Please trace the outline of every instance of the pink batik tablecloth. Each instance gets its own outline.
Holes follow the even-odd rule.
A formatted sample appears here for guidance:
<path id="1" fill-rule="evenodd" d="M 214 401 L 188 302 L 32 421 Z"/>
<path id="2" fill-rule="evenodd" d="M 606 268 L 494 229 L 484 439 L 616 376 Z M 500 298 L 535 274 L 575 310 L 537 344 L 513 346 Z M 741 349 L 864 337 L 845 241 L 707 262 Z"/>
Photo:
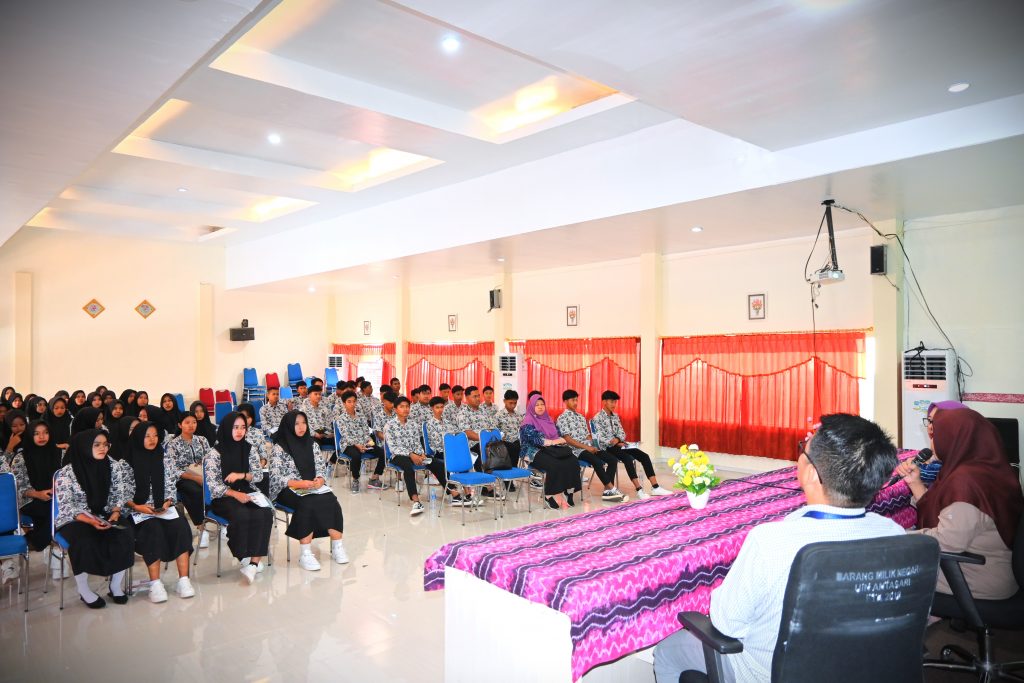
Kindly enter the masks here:
<path id="1" fill-rule="evenodd" d="M 444 588 L 444 569 L 449 566 L 460 569 L 502 589 L 566 614 L 571 623 L 573 681 L 594 667 L 655 644 L 680 628 L 676 614 L 690 609 L 708 614 L 711 591 L 723 580 L 750 529 L 759 524 L 780 519 L 806 502 L 795 480 L 795 466 L 771 472 L 725 482 L 712 491 L 709 504 L 703 511 L 691 509 L 684 494 L 652 498 L 446 544 L 425 561 L 424 590 Z M 881 491 L 868 510 L 890 517 L 908 529 L 916 523 L 916 511 L 910 504 L 909 490 L 902 481 Z"/>

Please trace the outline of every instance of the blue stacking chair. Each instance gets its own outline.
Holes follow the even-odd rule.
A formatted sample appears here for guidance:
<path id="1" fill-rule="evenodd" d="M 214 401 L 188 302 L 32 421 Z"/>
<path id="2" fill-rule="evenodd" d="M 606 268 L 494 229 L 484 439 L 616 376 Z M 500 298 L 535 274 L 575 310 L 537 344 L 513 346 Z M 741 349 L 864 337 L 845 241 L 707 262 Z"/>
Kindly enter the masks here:
<path id="1" fill-rule="evenodd" d="M 215 404 L 215 423 L 218 424 L 232 411 L 232 404 L 225 402 L 219 402 Z"/>
<path id="2" fill-rule="evenodd" d="M 236 395 L 236 393 L 232 390 L 228 393 L 230 393 L 232 406 L 234 406 L 238 405 L 238 401 Z"/>
<path id="3" fill-rule="evenodd" d="M 325 389 L 334 389 L 339 382 L 339 378 L 337 368 L 325 368 L 324 375 Z"/>
<path id="4" fill-rule="evenodd" d="M 255 368 L 244 368 L 243 373 L 243 399 L 249 401 L 259 399 L 264 399 L 266 394 L 266 385 L 259 385 L 258 375 Z"/>
<path id="5" fill-rule="evenodd" d="M 404 480 L 404 471 L 400 468 L 392 463 L 392 454 L 386 440 L 385 439 L 384 444 L 385 458 L 386 462 L 385 466 L 385 470 L 388 474 L 391 481 L 391 485 L 396 493 L 396 505 L 401 506 L 401 492 L 396 484 L 396 480 L 400 479 Z M 426 468 L 414 465 L 414 469 L 418 471 Z M 378 499 L 382 500 L 383 489 L 380 489 Z"/>
<path id="6" fill-rule="evenodd" d="M 289 386 L 282 386 L 279 391 L 279 398 L 283 400 L 289 400 L 294 398 L 294 394 L 293 389 Z"/>
<path id="7" fill-rule="evenodd" d="M 56 493 L 60 476 L 60 470 L 54 474 L 51 490 L 55 493 L 51 496 L 51 554 L 58 554 L 60 562 L 60 594 L 59 609 L 64 610 L 64 570 L 68 554 L 69 542 L 56 528 L 56 523 L 59 513 L 59 503 Z M 126 593 L 131 596 L 132 578 L 132 567 L 129 567 L 127 577 Z M 46 593 L 46 582 L 51 579 L 51 573 L 48 566 L 45 572 L 43 593 Z"/>
<path id="8" fill-rule="evenodd" d="M 261 427 L 261 418 L 260 411 L 264 404 L 264 400 L 255 400 L 251 402 L 253 406 L 255 415 L 254 426 Z"/>
<path id="9" fill-rule="evenodd" d="M 341 441 L 342 437 L 340 428 L 336 420 L 333 423 L 335 450 L 334 452 L 339 470 L 342 463 L 351 464 L 351 458 L 341 449 Z M 328 467 L 330 476 L 333 478 L 335 464 L 329 463 Z"/>
<path id="10" fill-rule="evenodd" d="M 276 526 L 277 522 L 282 521 L 284 522 L 286 528 L 290 523 L 290 517 L 295 511 L 293 508 L 274 501 L 273 504 L 275 512 L 274 519 L 274 525 Z M 290 564 L 290 545 L 289 538 L 285 535 L 286 547 L 286 561 Z M 284 514 L 284 520 L 277 516 L 276 512 L 280 512 Z"/>
<path id="11" fill-rule="evenodd" d="M 186 412 L 185 400 L 182 393 L 175 393 L 174 396 L 177 404 L 180 411 Z"/>
<path id="12" fill-rule="evenodd" d="M 301 366 L 299 363 L 291 363 L 287 365 L 287 384 L 293 388 L 301 380 L 303 380 L 303 376 Z"/>
<path id="13" fill-rule="evenodd" d="M 226 528 L 228 525 L 228 520 L 214 513 L 210 508 L 212 500 L 206 477 L 205 463 L 204 462 L 203 473 L 204 522 L 204 529 L 206 523 L 212 523 L 216 526 L 215 533 L 217 541 L 217 566 L 216 575 L 219 579 L 221 575 L 221 552 L 222 542 L 221 527 Z M 199 553 L 197 551 L 193 553 L 193 566 L 197 566 Z"/>
<path id="14" fill-rule="evenodd" d="M 0 474 L 0 558 L 9 558 L 17 556 L 21 560 L 22 566 L 22 571 L 19 577 L 19 593 L 24 593 L 24 611 L 28 612 L 28 596 L 30 588 L 29 559 L 29 548 L 21 527 L 17 502 L 17 487 L 15 478 L 12 473 Z M 26 587 L 22 590 L 20 584 L 23 577 Z"/>
<path id="15" fill-rule="evenodd" d="M 529 488 L 528 484 L 532 473 L 528 469 L 513 467 L 509 469 L 495 470 L 491 473 L 503 486 L 506 482 L 521 481 L 521 485 L 517 491 L 517 498 L 522 488 Z M 500 440 L 502 435 L 498 429 L 488 429 L 480 432 L 480 449 L 482 464 L 486 464 L 486 448 L 491 441 Z M 507 499 L 507 491 L 495 491 L 496 497 L 500 496 L 502 510 L 500 515 L 504 516 Z M 528 513 L 532 514 L 529 492 L 527 492 Z"/>
<path id="16" fill-rule="evenodd" d="M 466 433 L 444 435 L 445 459 L 444 458 L 448 481 L 456 486 L 464 499 L 466 488 L 475 486 L 494 485 L 498 481 L 495 475 L 473 471 L 473 463 Z M 462 505 L 462 523 L 465 527 L 465 505 Z M 497 520 L 497 508 L 495 506 L 494 519 Z"/>

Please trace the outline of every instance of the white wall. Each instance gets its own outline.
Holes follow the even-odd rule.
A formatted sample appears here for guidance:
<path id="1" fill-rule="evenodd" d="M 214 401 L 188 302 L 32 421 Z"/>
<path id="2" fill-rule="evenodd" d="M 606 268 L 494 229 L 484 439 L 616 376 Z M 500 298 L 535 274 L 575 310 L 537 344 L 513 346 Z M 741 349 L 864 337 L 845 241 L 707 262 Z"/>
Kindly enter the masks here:
<path id="1" fill-rule="evenodd" d="M 973 367 L 974 373 L 966 382 L 967 393 L 1024 394 L 1024 364 L 1019 355 L 1024 342 L 1024 304 L 1020 301 L 1024 288 L 1024 205 L 993 210 L 942 216 L 905 222 L 906 247 L 929 305 L 962 357 Z M 940 348 L 947 346 L 914 297 L 910 295 L 908 302 L 907 346 L 913 346 L 923 340 L 927 347 Z M 987 416 L 1015 417 L 1024 422 L 1024 404 L 978 402 L 968 404 Z"/>

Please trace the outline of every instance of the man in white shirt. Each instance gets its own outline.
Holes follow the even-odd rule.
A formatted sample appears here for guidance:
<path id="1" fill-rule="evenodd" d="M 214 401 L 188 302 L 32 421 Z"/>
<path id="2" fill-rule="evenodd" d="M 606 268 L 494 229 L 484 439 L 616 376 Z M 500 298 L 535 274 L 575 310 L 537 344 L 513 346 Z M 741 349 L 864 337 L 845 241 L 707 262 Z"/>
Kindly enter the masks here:
<path id="1" fill-rule="evenodd" d="M 853 540 L 904 534 L 904 529 L 890 519 L 864 510 L 898 466 L 895 447 L 880 426 L 857 416 L 840 414 L 823 416 L 821 426 L 809 441 L 802 441 L 796 476 L 808 504 L 787 516 L 783 521 L 761 524 L 750 531 L 725 580 L 711 594 L 710 621 L 720 632 L 743 641 L 743 652 L 723 657 L 724 679 L 741 683 L 771 680 L 772 659 L 780 625 L 783 600 L 791 564 L 799 550 L 810 543 Z M 656 683 L 676 683 L 682 671 L 706 671 L 701 641 L 683 629 L 662 641 L 654 651 Z"/>

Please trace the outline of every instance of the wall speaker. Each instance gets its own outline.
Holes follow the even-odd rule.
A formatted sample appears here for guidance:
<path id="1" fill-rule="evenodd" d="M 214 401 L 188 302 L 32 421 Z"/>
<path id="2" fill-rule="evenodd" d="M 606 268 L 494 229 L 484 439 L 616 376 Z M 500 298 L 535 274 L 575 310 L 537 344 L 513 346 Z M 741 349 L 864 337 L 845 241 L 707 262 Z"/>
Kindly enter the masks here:
<path id="1" fill-rule="evenodd" d="M 875 245 L 870 247 L 870 275 L 880 274 L 884 275 L 887 273 L 886 266 L 886 261 L 887 245 Z"/>
<path id="2" fill-rule="evenodd" d="M 229 337 L 231 341 L 247 341 L 254 340 L 255 336 L 255 328 L 251 327 L 240 327 L 236 328 L 230 328 L 229 333 Z"/>
<path id="3" fill-rule="evenodd" d="M 489 307 L 488 311 L 496 309 L 500 309 L 502 306 L 502 298 L 500 289 L 493 289 L 489 291 Z"/>

